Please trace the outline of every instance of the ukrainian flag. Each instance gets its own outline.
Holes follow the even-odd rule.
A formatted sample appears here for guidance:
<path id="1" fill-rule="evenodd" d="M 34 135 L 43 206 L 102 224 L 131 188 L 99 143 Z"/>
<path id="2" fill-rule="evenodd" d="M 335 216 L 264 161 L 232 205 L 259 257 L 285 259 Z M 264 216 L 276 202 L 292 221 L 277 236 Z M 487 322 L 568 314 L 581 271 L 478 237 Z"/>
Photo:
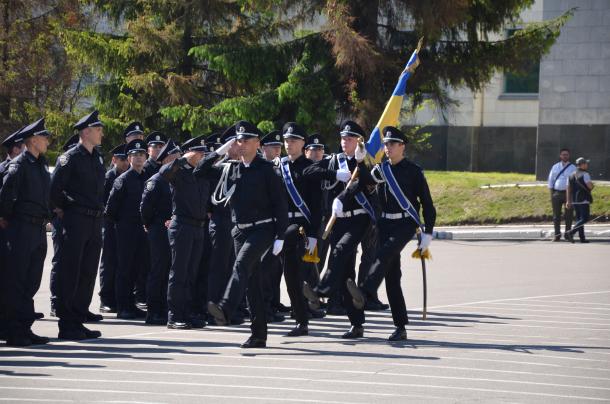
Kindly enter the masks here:
<path id="1" fill-rule="evenodd" d="M 398 82 L 389 101 L 387 103 L 384 110 L 365 147 L 369 155 L 375 163 L 380 162 L 383 156 L 383 136 L 380 131 L 387 126 L 398 126 L 400 113 L 403 100 L 406 90 L 407 81 L 416 68 L 419 64 L 418 55 L 422 42 L 423 38 L 419 40 L 418 46 L 411 56 L 399 78 Z"/>

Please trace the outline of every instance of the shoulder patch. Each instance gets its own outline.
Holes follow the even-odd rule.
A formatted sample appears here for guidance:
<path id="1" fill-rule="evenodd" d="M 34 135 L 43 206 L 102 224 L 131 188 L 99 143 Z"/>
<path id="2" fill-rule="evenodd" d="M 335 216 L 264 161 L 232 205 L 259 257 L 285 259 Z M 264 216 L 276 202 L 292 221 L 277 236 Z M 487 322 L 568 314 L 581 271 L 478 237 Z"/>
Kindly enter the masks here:
<path id="1" fill-rule="evenodd" d="M 8 172 L 9 174 L 13 174 L 17 171 L 18 167 L 18 165 L 16 164 L 10 164 L 8 168 Z"/>
<path id="2" fill-rule="evenodd" d="M 69 160 L 69 156 L 67 154 L 63 154 L 59 157 L 58 161 L 61 166 L 65 166 L 68 162 Z"/>
<path id="3" fill-rule="evenodd" d="M 114 188 L 118 190 L 120 190 L 122 188 L 123 184 L 123 179 L 121 178 L 117 178 L 114 182 Z"/>
<path id="4" fill-rule="evenodd" d="M 146 188 L 148 191 L 152 191 L 154 189 L 155 185 L 154 181 L 148 181 L 146 184 Z"/>

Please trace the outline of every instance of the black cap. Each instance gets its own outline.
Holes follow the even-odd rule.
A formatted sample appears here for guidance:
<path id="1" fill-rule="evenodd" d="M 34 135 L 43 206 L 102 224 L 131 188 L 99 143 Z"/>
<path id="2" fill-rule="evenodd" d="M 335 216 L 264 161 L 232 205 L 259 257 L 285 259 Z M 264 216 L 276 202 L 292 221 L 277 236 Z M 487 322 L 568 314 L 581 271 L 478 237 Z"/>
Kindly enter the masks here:
<path id="1" fill-rule="evenodd" d="M 138 139 L 134 139 L 127 144 L 125 148 L 127 156 L 128 155 L 133 153 L 142 152 L 146 153 L 146 143 L 142 140 Z"/>
<path id="2" fill-rule="evenodd" d="M 45 120 L 46 119 L 42 118 L 30 124 L 21 130 L 20 135 L 21 139 L 25 140 L 27 138 L 34 136 L 49 136 L 51 135 L 45 127 Z"/>
<path id="3" fill-rule="evenodd" d="M 19 142 L 20 144 L 23 140 L 21 136 L 21 132 L 27 127 L 25 126 L 24 126 L 5 138 L 1 145 L 8 149 L 9 149 Z"/>
<path id="4" fill-rule="evenodd" d="M 408 140 L 404 134 L 401 130 L 395 127 L 391 126 L 387 126 L 383 128 L 382 133 L 384 138 L 383 141 L 384 143 L 392 141 L 402 143 L 408 143 Z"/>
<path id="5" fill-rule="evenodd" d="M 126 158 L 127 156 L 126 149 L 126 145 L 124 144 L 120 144 L 112 149 L 110 152 L 114 157 L 122 158 Z"/>
<path id="6" fill-rule="evenodd" d="M 235 125 L 231 125 L 233 126 L 228 127 L 222 134 L 220 139 L 223 144 L 236 137 Z"/>
<path id="7" fill-rule="evenodd" d="M 355 122 L 350 120 L 346 120 L 341 123 L 340 128 L 341 128 L 340 133 L 342 137 L 346 136 L 351 137 L 365 137 L 365 133 L 363 129 Z"/>
<path id="8" fill-rule="evenodd" d="M 182 150 L 186 152 L 187 151 L 198 151 L 203 152 L 207 151 L 206 147 L 205 146 L 205 137 L 204 135 L 200 135 L 185 142 L 181 147 Z"/>
<path id="9" fill-rule="evenodd" d="M 325 146 L 321 137 L 318 133 L 314 133 L 307 138 L 304 148 L 306 149 L 313 148 L 325 148 Z"/>
<path id="10" fill-rule="evenodd" d="M 283 127 L 283 137 L 286 138 L 296 138 L 300 139 L 305 140 L 306 134 L 305 132 L 297 123 L 293 122 L 287 122 Z"/>
<path id="11" fill-rule="evenodd" d="M 157 162 L 161 162 L 168 156 L 175 153 L 180 153 L 180 148 L 176 145 L 172 139 L 169 139 L 165 145 L 161 150 L 158 155 L 156 159 Z"/>
<path id="12" fill-rule="evenodd" d="M 139 122 L 131 122 L 125 129 L 123 133 L 124 138 L 133 135 L 143 134 L 143 129 L 144 131 L 143 125 Z"/>
<path id="13" fill-rule="evenodd" d="M 216 151 L 221 145 L 222 147 L 222 134 L 218 133 L 214 133 L 210 135 L 205 139 L 205 145 L 207 149 L 207 151 L 212 152 Z"/>
<path id="14" fill-rule="evenodd" d="M 104 127 L 103 123 L 99 119 L 99 111 L 95 110 L 82 118 L 72 127 L 76 130 L 82 130 L 88 127 L 95 127 L 99 126 Z"/>
<path id="15" fill-rule="evenodd" d="M 234 125 L 236 134 L 237 134 L 237 139 L 252 138 L 254 137 L 259 138 L 263 137 L 263 133 L 254 125 L 247 121 L 243 120 L 239 121 Z"/>
<path id="16" fill-rule="evenodd" d="M 270 132 L 261 139 L 261 145 L 264 146 L 279 145 L 281 146 L 283 144 L 282 139 L 282 134 L 279 130 L 275 130 Z"/>
<path id="17" fill-rule="evenodd" d="M 63 151 L 67 151 L 73 147 L 78 144 L 79 140 L 79 136 L 80 135 L 76 134 L 72 136 L 63 144 L 62 149 Z"/>
<path id="18" fill-rule="evenodd" d="M 168 138 L 165 134 L 159 131 L 153 131 L 147 136 L 145 140 L 148 146 L 158 144 L 163 145 L 167 142 Z"/>

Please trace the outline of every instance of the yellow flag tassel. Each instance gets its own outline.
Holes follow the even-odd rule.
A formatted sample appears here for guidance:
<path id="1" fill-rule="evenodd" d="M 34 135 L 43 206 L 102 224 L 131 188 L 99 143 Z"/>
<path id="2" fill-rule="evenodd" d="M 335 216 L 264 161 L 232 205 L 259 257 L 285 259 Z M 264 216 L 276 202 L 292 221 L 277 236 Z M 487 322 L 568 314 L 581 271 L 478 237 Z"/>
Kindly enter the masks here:
<path id="1" fill-rule="evenodd" d="M 432 259 L 432 256 L 430 251 L 428 247 L 423 253 L 422 253 L 420 249 L 416 249 L 412 254 L 412 258 L 417 259 L 422 259 L 420 258 L 427 259 Z"/>
<path id="2" fill-rule="evenodd" d="M 317 245 L 316 245 L 312 254 L 309 254 L 308 249 L 305 254 L 302 258 L 303 261 L 309 263 L 314 263 L 316 264 L 320 262 L 320 258 L 318 256 L 318 249 Z"/>

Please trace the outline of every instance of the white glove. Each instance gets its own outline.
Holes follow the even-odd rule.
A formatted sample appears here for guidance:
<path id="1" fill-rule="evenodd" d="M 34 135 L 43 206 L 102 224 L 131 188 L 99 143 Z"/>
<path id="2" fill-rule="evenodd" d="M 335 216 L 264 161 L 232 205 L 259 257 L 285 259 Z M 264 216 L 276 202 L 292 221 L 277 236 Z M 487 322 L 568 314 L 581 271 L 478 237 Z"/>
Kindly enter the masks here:
<path id="1" fill-rule="evenodd" d="M 233 139 L 232 139 L 228 141 L 217 149 L 216 152 L 217 154 L 222 156 L 226 154 L 236 140 L 234 137 Z"/>
<path id="2" fill-rule="evenodd" d="M 316 238 L 308 237 L 307 246 L 306 245 L 309 255 L 313 254 L 315 248 L 317 243 L 317 239 Z"/>
<path id="3" fill-rule="evenodd" d="M 332 213 L 338 216 L 342 215 L 343 211 L 343 206 L 342 202 L 338 199 L 335 198 L 332 205 Z"/>
<path id="4" fill-rule="evenodd" d="M 339 181 L 343 182 L 347 182 L 350 180 L 352 173 L 348 170 L 339 169 L 336 173 L 336 179 Z"/>
<path id="5" fill-rule="evenodd" d="M 355 151 L 355 157 L 357 161 L 358 162 L 362 162 L 366 156 L 367 152 L 364 146 L 365 145 L 363 145 L 359 143 Z"/>
<path id="6" fill-rule="evenodd" d="M 434 237 L 430 234 L 424 233 L 422 231 L 420 238 L 420 242 L 418 247 L 422 252 L 428 249 L 433 238 Z"/>
<path id="7" fill-rule="evenodd" d="M 273 255 L 277 256 L 282 250 L 284 241 L 282 240 L 275 240 L 273 246 L 272 251 Z"/>

